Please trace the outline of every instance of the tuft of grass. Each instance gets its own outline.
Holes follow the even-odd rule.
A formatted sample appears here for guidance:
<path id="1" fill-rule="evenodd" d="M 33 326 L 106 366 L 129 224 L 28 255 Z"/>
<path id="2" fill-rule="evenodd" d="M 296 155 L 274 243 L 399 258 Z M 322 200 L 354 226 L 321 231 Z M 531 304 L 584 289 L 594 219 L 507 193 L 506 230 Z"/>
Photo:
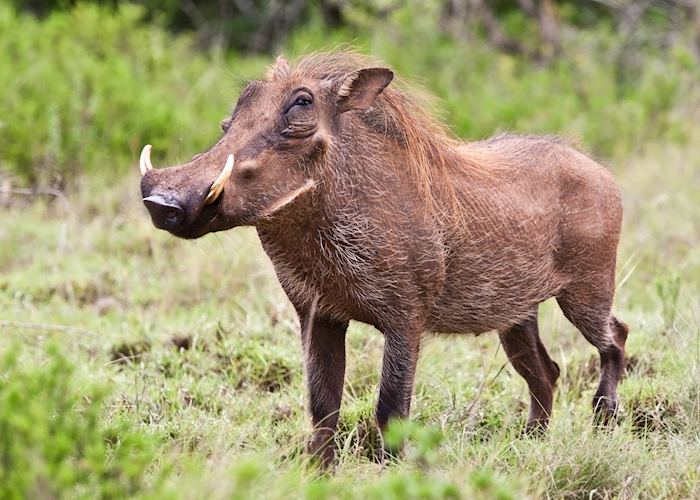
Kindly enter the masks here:
<path id="1" fill-rule="evenodd" d="M 658 297 L 661 302 L 663 320 L 666 327 L 671 328 L 676 319 L 678 302 L 680 294 L 681 280 L 679 273 L 671 269 L 655 280 L 655 286 Z"/>

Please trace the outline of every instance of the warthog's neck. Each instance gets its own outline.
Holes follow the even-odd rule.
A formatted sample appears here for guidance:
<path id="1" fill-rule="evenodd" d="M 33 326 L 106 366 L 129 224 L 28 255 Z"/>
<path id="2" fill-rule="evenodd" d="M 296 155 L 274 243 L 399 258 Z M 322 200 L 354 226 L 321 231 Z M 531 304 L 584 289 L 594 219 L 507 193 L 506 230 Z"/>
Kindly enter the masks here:
<path id="1" fill-rule="evenodd" d="M 418 197 L 407 195 L 405 185 L 401 188 L 393 182 L 386 187 L 365 180 L 366 189 L 358 189 L 361 185 L 346 179 L 323 182 L 315 193 L 312 209 L 293 224 L 288 220 L 281 220 L 258 226 L 258 233 L 263 246 L 274 266 L 280 283 L 297 310 L 304 310 L 317 300 L 318 312 L 340 319 L 356 319 L 376 326 L 390 317 L 406 314 L 405 303 L 427 304 L 436 295 L 444 277 L 444 250 L 442 246 L 442 232 L 436 226 L 434 220 L 427 216 L 425 206 Z"/>

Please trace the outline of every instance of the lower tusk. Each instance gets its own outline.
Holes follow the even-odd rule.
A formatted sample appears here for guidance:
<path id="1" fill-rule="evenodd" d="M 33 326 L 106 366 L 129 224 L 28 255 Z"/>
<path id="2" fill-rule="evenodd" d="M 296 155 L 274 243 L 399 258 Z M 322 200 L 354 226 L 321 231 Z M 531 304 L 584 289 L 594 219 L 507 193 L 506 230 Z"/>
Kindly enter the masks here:
<path id="1" fill-rule="evenodd" d="M 234 163 L 234 158 L 232 154 L 229 154 L 225 165 L 221 173 L 212 185 L 204 203 L 207 205 L 213 203 L 220 195 L 224 188 L 224 186 L 230 177 Z"/>
<path id="2" fill-rule="evenodd" d="M 154 168 L 151 163 L 150 156 L 152 147 L 150 144 L 145 146 L 142 150 L 140 157 L 140 169 L 142 177 L 146 173 Z"/>

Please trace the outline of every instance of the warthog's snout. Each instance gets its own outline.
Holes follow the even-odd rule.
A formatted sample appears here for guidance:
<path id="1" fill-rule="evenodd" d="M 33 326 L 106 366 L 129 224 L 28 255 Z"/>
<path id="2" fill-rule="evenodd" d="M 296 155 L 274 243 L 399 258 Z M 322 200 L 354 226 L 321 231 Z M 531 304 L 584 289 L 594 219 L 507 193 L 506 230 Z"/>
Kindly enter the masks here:
<path id="1" fill-rule="evenodd" d="M 149 213 L 154 224 L 157 228 L 171 231 L 175 230 L 185 222 L 186 214 L 184 203 L 176 198 L 173 194 L 163 193 L 159 193 L 157 188 L 152 186 L 148 187 L 142 183 L 143 202 Z M 140 156 L 140 169 L 143 179 L 154 170 L 150 159 L 151 145 L 146 145 L 143 149 Z"/>
<path id="2" fill-rule="evenodd" d="M 159 229 L 170 230 L 176 229 L 185 221 L 185 209 L 177 200 L 167 199 L 162 195 L 158 194 L 154 194 L 143 199 L 143 202 L 149 212 L 154 225 Z"/>
<path id="3" fill-rule="evenodd" d="M 182 237 L 191 238 L 200 236 L 206 232 L 208 224 L 212 223 L 219 214 L 219 204 L 216 203 L 220 198 L 226 184 L 230 178 L 234 163 L 233 155 L 229 154 L 222 170 L 211 185 L 207 185 L 205 180 L 199 180 L 192 172 L 197 172 L 197 165 L 189 164 L 163 169 L 154 169 L 150 160 L 151 145 L 143 147 L 140 159 L 142 201 L 147 209 L 155 226 Z"/>

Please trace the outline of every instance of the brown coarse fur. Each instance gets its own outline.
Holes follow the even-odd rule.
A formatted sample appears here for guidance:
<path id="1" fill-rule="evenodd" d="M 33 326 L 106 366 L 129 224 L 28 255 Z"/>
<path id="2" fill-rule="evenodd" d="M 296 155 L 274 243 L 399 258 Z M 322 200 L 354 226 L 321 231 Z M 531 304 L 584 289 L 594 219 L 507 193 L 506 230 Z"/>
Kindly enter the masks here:
<path id="1" fill-rule="evenodd" d="M 405 151 L 405 157 L 410 160 L 405 166 L 406 171 L 413 176 L 418 187 L 426 202 L 430 203 L 434 202 L 434 190 L 432 186 L 438 185 L 450 188 L 452 184 L 450 180 L 451 169 L 455 167 L 459 156 L 458 148 L 461 144 L 442 123 L 438 122 L 428 111 L 429 103 L 427 97 L 410 90 L 405 83 L 394 81 L 391 86 L 387 87 L 377 99 L 371 112 L 365 114 L 365 122 L 378 132 L 383 133 L 401 146 Z M 339 78 L 354 71 L 371 65 L 372 61 L 354 52 L 340 52 L 338 53 L 320 53 L 306 57 L 295 67 L 295 72 L 321 80 Z M 459 200 L 456 196 L 448 200 L 455 206 L 447 207 L 437 204 L 436 209 L 442 209 L 445 216 L 461 216 L 461 212 L 458 208 Z M 462 163 L 470 162 L 470 158 L 460 158 Z M 478 169 L 480 164 L 474 162 L 471 168 Z"/>
<path id="2" fill-rule="evenodd" d="M 617 409 L 616 387 L 623 369 L 627 327 L 611 314 L 615 283 L 615 265 L 622 213 L 620 193 L 607 169 L 555 137 L 502 135 L 484 141 L 463 143 L 452 137 L 405 88 L 389 84 L 394 74 L 351 52 L 309 55 L 293 67 L 279 58 L 264 80 L 251 83 L 243 92 L 232 117 L 225 121 L 225 135 L 211 150 L 181 166 L 148 172 L 141 182 L 155 224 L 187 239 L 239 225 L 254 225 L 282 286 L 300 317 L 312 418 L 316 429 L 310 448 L 327 466 L 333 459 L 332 439 L 342 394 L 345 362 L 344 337 L 350 319 L 372 324 L 386 336 L 377 417 L 382 429 L 391 418 L 408 416 L 421 335 L 426 331 L 451 334 L 496 331 L 511 362 L 528 383 L 531 399 L 528 429 L 544 429 L 551 413 L 553 388 L 560 372 L 539 338 L 536 313 L 540 302 L 555 296 L 565 315 L 600 352 L 602 376 L 593 404 L 599 419 L 609 421 Z M 217 202 L 208 206 L 202 200 L 228 153 L 235 154 L 237 165 Z M 179 213 L 176 223 L 162 214 L 171 214 L 174 206 Z"/>

